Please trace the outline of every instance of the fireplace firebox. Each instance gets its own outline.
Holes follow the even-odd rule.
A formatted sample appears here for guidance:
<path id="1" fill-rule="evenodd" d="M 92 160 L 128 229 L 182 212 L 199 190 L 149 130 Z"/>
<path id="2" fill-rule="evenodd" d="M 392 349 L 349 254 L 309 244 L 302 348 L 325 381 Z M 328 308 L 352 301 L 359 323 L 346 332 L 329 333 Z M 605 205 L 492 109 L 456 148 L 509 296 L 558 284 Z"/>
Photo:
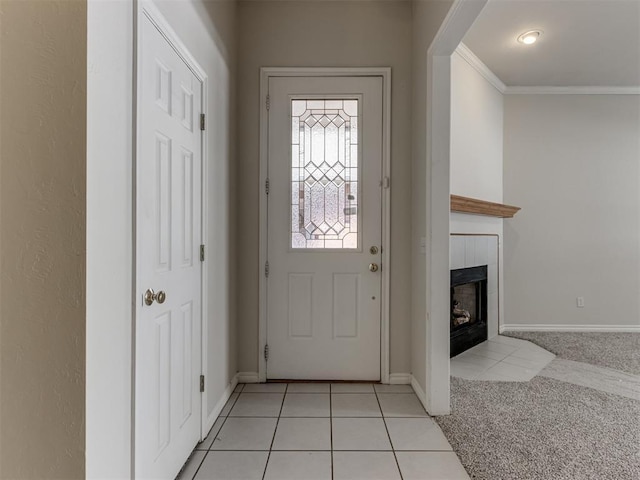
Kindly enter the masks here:
<path id="1" fill-rule="evenodd" d="M 450 357 L 457 355 L 487 339 L 487 265 L 475 267 L 451 270 L 450 293 Z"/>

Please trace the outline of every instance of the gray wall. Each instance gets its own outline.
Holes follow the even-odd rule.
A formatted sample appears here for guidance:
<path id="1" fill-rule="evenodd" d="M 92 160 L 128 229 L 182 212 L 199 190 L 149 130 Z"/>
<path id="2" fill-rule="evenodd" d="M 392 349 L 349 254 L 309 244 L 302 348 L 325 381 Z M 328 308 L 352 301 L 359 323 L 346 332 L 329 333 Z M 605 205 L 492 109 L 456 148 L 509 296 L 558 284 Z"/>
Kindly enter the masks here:
<path id="1" fill-rule="evenodd" d="M 453 2 L 449 0 L 413 0 L 412 5 L 412 104 L 411 108 L 412 122 L 411 128 L 412 156 L 411 181 L 407 186 L 411 185 L 411 273 L 410 282 L 412 295 L 411 316 L 411 371 L 415 379 L 422 388 L 429 395 L 427 380 L 427 307 L 425 299 L 427 290 L 426 273 L 427 266 L 425 254 L 420 251 L 420 238 L 426 237 L 427 201 L 427 58 L 428 50 Z"/>
<path id="2" fill-rule="evenodd" d="M 0 478 L 84 478 L 85 324 L 85 244 L 86 140 L 87 6 L 85 1 L 0 1 L 1 70 L 0 109 L 0 263 Z"/>
<path id="3" fill-rule="evenodd" d="M 465 196 L 498 203 L 502 203 L 503 193 L 503 95 L 457 52 L 451 56 L 451 126 L 450 177 L 451 194 Z M 486 221 L 488 217 L 480 217 Z M 452 232 L 458 231 L 452 228 Z"/>
<path id="4" fill-rule="evenodd" d="M 452 55 L 451 86 L 451 128 L 450 177 L 451 193 L 483 200 L 501 203 L 503 198 L 503 123 L 504 96 L 457 52 Z M 504 311 L 503 258 L 503 219 L 488 216 L 450 213 L 450 233 L 497 235 L 499 248 L 497 267 L 498 289 L 489 292 L 489 339 L 498 333 L 498 323 L 505 318 L 497 318 Z M 452 269 L 463 267 L 454 265 L 456 257 L 456 249 L 464 237 L 452 237 L 450 256 Z"/>
<path id="5" fill-rule="evenodd" d="M 410 314 L 411 256 L 411 93 L 412 7 L 409 1 L 280 2 L 259 0 L 239 3 L 238 116 L 242 120 L 238 127 L 238 253 L 238 311 L 239 371 L 257 372 L 258 366 L 259 186 L 259 67 L 308 66 L 336 67 L 387 66 L 392 67 L 392 99 L 391 164 L 392 192 L 391 268 L 390 373 L 406 373 L 410 371 Z"/>
<path id="6" fill-rule="evenodd" d="M 640 97 L 626 95 L 507 95 L 505 99 L 504 166 L 504 202 L 523 207 L 514 219 L 504 222 L 505 252 L 505 303 L 507 328 L 540 325 L 556 328 L 560 326 L 580 327 L 640 326 Z M 576 296 L 584 296 L 585 308 L 576 308 Z"/>

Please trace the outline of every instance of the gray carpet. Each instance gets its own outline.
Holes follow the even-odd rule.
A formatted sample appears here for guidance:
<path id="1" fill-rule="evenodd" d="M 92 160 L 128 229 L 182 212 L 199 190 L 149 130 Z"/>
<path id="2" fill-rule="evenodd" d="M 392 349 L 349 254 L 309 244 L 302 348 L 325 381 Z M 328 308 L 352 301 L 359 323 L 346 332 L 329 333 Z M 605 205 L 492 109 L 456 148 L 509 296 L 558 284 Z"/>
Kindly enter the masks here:
<path id="1" fill-rule="evenodd" d="M 587 332 L 583 333 L 565 332 L 506 332 L 501 335 L 504 335 L 531 341 L 562 358 L 611 368 L 640 376 L 640 333 L 593 333 Z"/>
<path id="2" fill-rule="evenodd" d="M 492 480 L 640 480 L 640 402 L 549 378 L 536 377 L 529 382 L 494 382 L 451 379 L 452 401 L 452 415 L 435 418 L 472 479 Z"/>

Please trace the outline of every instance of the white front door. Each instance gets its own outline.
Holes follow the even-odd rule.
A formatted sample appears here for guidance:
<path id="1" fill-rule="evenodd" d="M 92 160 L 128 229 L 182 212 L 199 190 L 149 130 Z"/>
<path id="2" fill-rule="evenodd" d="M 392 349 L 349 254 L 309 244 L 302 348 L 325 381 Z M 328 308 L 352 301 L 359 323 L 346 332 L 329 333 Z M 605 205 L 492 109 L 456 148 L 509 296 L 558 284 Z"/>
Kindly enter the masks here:
<path id="1" fill-rule="evenodd" d="M 381 324 L 381 214 L 383 114 L 383 77 L 366 77 L 273 77 L 269 78 L 268 147 L 268 215 L 267 340 L 268 346 L 267 379 L 380 380 Z"/>
<path id="2" fill-rule="evenodd" d="M 199 386 L 201 367 L 201 268 L 199 253 L 201 234 L 201 186 L 202 152 L 199 119 L 201 106 L 202 84 L 149 19 L 143 14 L 139 33 L 138 138 L 138 153 L 136 169 L 137 229 L 137 295 L 135 397 L 135 478 L 174 479 L 200 438 L 201 414 L 201 397 Z"/>

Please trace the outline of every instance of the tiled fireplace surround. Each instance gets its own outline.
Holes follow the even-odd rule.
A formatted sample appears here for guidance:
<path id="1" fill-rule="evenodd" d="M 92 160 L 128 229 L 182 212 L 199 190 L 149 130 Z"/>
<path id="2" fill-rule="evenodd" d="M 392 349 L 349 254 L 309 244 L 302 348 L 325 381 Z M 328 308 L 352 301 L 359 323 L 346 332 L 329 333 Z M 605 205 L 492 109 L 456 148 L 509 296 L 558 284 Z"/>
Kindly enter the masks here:
<path id="1" fill-rule="evenodd" d="M 487 265 L 487 309 L 488 339 L 498 335 L 500 310 L 499 305 L 499 239 L 498 235 L 466 234 L 451 234 L 450 239 L 450 270 Z"/>

